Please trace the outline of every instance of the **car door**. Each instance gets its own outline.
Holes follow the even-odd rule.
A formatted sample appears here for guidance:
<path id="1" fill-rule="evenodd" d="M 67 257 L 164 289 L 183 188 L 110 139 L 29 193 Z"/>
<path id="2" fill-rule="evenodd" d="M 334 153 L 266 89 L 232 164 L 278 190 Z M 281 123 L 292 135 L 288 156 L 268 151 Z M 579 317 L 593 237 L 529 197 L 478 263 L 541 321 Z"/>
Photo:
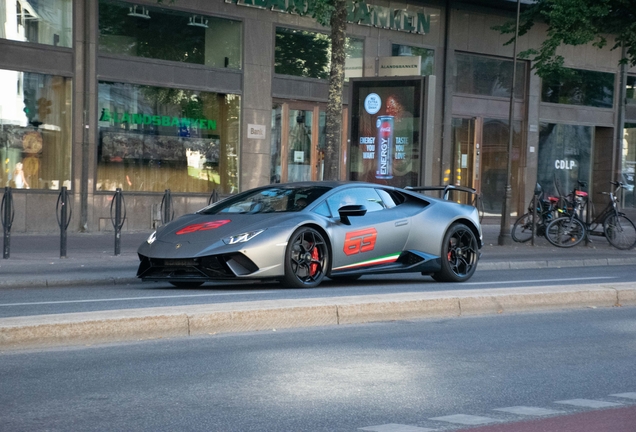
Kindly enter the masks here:
<path id="1" fill-rule="evenodd" d="M 374 187 L 352 187 L 338 192 L 326 200 L 334 220 L 332 240 L 332 272 L 336 272 L 364 269 L 389 264 L 396 261 L 403 249 L 408 238 L 410 227 L 410 218 L 406 217 L 397 206 L 391 207 L 383 200 Z M 363 216 L 349 217 L 349 224 L 339 218 L 338 209 L 346 205 L 364 205 L 368 212 Z"/>

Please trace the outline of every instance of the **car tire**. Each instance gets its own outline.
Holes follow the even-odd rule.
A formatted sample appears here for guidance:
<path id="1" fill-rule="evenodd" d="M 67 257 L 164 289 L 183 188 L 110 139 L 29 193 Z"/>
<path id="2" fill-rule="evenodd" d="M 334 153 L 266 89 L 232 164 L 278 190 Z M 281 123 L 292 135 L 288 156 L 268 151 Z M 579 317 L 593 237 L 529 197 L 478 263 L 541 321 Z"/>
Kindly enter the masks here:
<path id="1" fill-rule="evenodd" d="M 284 268 L 284 276 L 281 281 L 284 286 L 292 288 L 311 288 L 316 287 L 321 283 L 328 271 L 328 267 L 330 260 L 330 253 L 328 245 L 322 234 L 315 229 L 307 226 L 304 226 L 297 229 L 291 236 L 286 248 Z"/>
<path id="2" fill-rule="evenodd" d="M 171 280 L 170 284 L 178 288 L 188 289 L 197 288 L 201 286 L 205 282 L 193 282 L 195 281 L 189 282 L 172 282 Z"/>
<path id="3" fill-rule="evenodd" d="M 468 226 L 459 223 L 451 226 L 444 236 L 441 253 L 441 269 L 432 275 L 433 279 L 439 282 L 463 282 L 471 278 L 476 269 L 479 257 L 479 252 L 478 243 L 474 233 Z"/>

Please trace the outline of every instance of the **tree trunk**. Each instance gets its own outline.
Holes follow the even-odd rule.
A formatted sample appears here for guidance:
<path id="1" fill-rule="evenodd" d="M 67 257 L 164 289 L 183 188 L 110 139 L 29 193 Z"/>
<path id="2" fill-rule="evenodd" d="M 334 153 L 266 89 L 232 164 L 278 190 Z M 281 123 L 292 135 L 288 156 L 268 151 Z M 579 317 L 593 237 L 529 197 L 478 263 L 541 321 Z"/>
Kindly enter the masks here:
<path id="1" fill-rule="evenodd" d="M 347 13 L 345 0 L 335 0 L 335 9 L 330 19 L 332 48 L 331 57 L 331 66 L 329 82 L 329 96 L 326 117 L 326 145 L 324 153 L 324 180 L 340 180 L 340 152 L 342 129 L 342 113 L 346 32 L 346 21 Z"/>

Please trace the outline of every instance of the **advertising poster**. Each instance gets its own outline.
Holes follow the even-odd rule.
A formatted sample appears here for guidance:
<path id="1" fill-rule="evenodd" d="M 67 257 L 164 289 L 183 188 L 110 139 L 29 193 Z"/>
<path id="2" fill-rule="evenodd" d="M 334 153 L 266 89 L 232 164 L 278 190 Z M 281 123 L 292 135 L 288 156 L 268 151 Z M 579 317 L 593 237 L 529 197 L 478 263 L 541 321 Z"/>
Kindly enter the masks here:
<path id="1" fill-rule="evenodd" d="M 413 79 L 389 80 L 352 80 L 352 107 L 350 153 L 350 180 L 365 181 L 401 187 L 418 185 L 420 165 L 420 124 L 422 77 Z"/>

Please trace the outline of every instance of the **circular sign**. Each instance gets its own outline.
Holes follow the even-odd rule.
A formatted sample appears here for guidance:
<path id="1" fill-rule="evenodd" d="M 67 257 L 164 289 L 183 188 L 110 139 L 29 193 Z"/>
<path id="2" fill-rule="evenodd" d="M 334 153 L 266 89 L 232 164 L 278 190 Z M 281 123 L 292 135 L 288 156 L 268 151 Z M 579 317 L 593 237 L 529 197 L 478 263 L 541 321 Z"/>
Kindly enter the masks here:
<path id="1" fill-rule="evenodd" d="M 380 96 L 375 93 L 371 93 L 365 97 L 364 106 L 366 112 L 372 115 L 378 113 L 381 107 L 381 100 Z"/>

